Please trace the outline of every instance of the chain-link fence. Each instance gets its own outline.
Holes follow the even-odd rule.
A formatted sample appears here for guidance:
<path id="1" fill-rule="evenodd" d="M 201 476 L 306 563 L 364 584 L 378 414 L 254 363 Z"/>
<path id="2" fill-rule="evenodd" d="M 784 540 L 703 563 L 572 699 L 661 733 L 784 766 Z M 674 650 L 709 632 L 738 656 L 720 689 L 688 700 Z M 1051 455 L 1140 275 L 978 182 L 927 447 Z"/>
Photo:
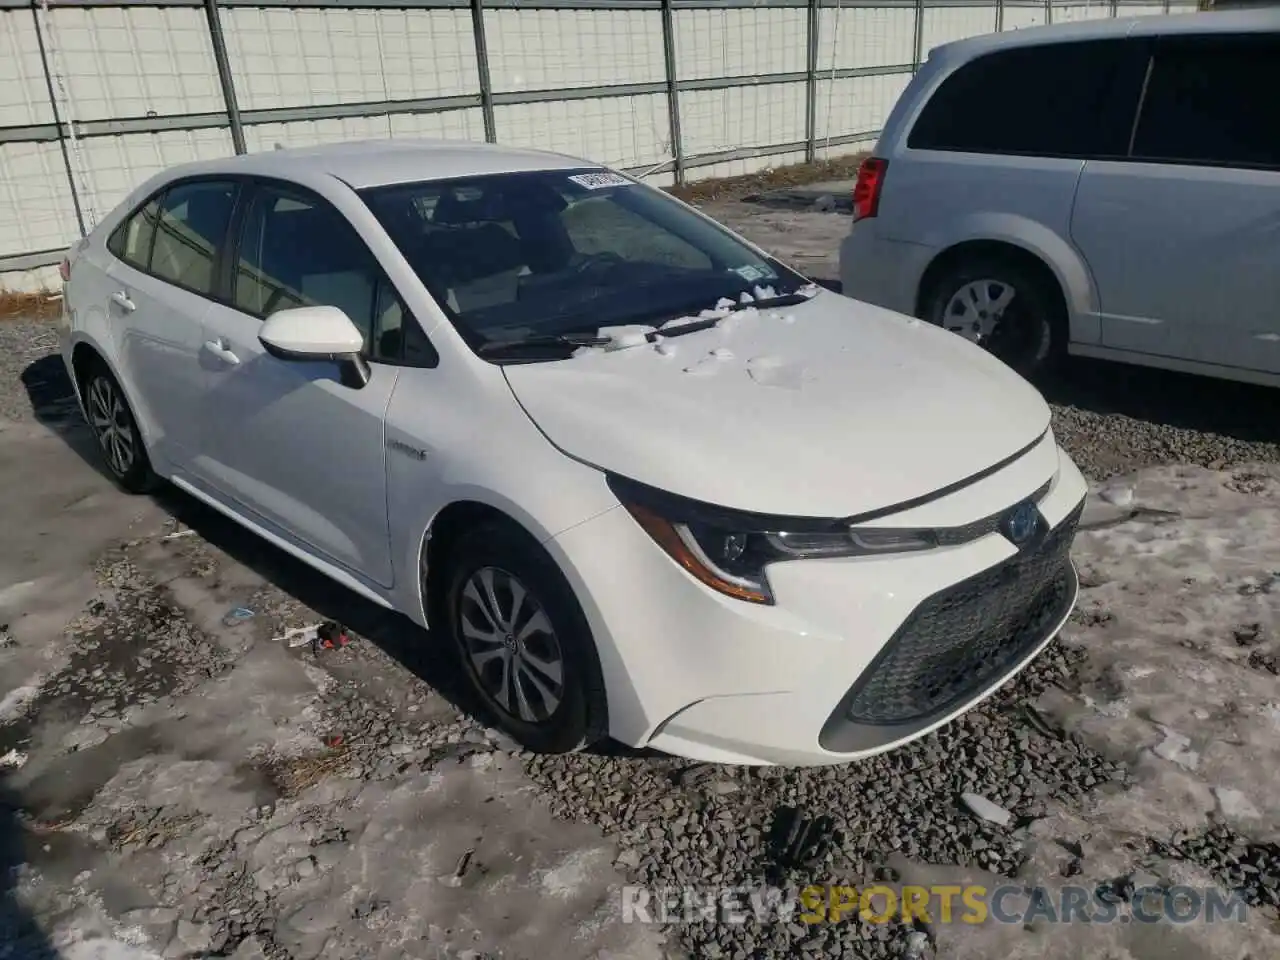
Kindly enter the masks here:
<path id="1" fill-rule="evenodd" d="M 18 290 L 48 286 L 64 249 L 147 175 L 186 160 L 351 139 L 417 136 L 480 139 L 564 151 L 630 170 L 662 185 L 845 154 L 875 139 L 890 108 L 931 47 L 963 37 L 1054 22 L 1196 10 L 1192 0 L 462 0 L 0 0 L 0 287 Z"/>

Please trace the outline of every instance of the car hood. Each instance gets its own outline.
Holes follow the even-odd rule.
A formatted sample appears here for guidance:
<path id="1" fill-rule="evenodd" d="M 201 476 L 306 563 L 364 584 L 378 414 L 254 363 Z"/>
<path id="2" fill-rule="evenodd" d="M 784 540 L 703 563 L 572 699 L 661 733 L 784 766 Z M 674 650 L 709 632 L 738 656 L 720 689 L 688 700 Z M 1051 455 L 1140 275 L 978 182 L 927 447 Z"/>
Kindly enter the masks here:
<path id="1" fill-rule="evenodd" d="M 1048 429 L 1050 412 L 1039 392 L 995 358 L 959 337 L 928 324 L 823 290 L 802 306 L 734 312 L 714 328 L 617 350 L 589 349 L 562 361 L 506 365 L 503 370 L 519 403 L 550 442 L 575 459 L 684 497 L 740 510 L 794 516 L 845 517 L 881 509 L 930 494 L 989 469 L 1036 441 Z"/>

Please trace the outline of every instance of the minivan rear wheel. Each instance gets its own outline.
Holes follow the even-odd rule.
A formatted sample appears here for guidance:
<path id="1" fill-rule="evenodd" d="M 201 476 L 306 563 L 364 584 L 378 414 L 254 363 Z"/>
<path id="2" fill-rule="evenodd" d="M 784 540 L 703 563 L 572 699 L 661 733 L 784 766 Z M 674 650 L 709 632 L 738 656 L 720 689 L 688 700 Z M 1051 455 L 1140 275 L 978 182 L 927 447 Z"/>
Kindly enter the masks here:
<path id="1" fill-rule="evenodd" d="M 1049 372 L 1059 361 L 1064 351 L 1066 323 L 1060 297 L 1038 273 L 1011 259 L 985 256 L 963 261 L 947 269 L 933 284 L 925 300 L 922 318 L 983 347 L 1021 375 L 1029 379 Z"/>

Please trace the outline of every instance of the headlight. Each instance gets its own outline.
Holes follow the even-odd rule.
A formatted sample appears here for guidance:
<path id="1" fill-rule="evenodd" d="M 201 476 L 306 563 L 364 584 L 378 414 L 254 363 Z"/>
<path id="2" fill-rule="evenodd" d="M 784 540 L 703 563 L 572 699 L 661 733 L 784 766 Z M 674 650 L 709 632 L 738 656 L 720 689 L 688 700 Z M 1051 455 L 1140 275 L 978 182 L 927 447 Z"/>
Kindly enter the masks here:
<path id="1" fill-rule="evenodd" d="M 879 555 L 928 549 L 938 546 L 936 535 L 930 530 L 853 527 L 835 519 L 778 517 L 736 512 L 677 497 L 622 478 L 609 476 L 610 486 L 629 513 L 667 554 L 700 582 L 726 595 L 751 602 L 773 604 L 765 569 L 771 563 L 800 559 Z"/>

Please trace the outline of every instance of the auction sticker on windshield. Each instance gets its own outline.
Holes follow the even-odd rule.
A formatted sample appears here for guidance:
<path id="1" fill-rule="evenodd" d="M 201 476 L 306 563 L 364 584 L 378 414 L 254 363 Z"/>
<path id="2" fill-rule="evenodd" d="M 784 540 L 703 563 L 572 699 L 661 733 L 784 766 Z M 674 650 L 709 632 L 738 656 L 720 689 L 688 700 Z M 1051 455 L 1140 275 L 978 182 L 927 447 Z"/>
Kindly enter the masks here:
<path id="1" fill-rule="evenodd" d="M 599 189 L 609 187 L 630 185 L 632 181 L 616 173 L 604 171 L 599 173 L 582 174 L 568 176 L 569 180 L 589 190 Z"/>

